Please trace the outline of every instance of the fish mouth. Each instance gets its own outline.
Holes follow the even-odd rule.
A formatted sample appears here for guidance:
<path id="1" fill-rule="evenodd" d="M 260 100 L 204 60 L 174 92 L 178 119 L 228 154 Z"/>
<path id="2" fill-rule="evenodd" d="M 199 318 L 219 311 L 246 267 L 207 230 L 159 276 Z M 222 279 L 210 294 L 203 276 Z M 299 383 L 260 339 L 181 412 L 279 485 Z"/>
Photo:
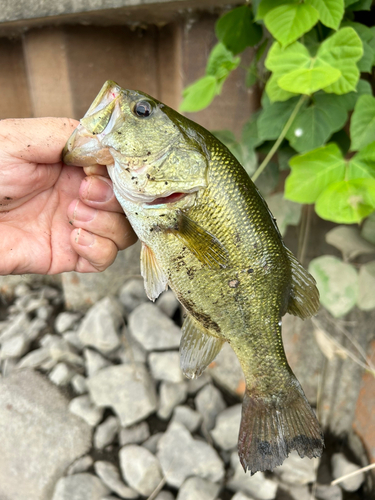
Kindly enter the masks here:
<path id="1" fill-rule="evenodd" d="M 174 203 L 184 198 L 189 194 L 192 194 L 190 193 L 176 192 L 166 196 L 157 198 L 150 202 L 145 204 L 149 206 L 161 205 L 162 204 Z"/>

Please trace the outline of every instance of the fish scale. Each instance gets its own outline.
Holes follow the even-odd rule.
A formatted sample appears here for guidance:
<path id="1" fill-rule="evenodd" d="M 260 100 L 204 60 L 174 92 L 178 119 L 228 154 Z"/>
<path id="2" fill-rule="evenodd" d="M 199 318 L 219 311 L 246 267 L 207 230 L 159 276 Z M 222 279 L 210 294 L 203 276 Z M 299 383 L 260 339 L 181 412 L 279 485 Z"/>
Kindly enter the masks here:
<path id="1" fill-rule="evenodd" d="M 173 289 L 186 312 L 180 349 L 182 371 L 190 378 L 199 376 L 220 351 L 224 342 L 229 342 L 239 360 L 245 376 L 246 384 L 239 435 L 239 456 L 244 469 L 252 472 L 271 470 L 281 464 L 293 448 L 302 456 L 315 457 L 321 455 L 323 443 L 320 427 L 299 383 L 287 363 L 281 337 L 281 318 L 287 311 L 304 319 L 315 313 L 319 305 L 318 294 L 314 280 L 285 246 L 272 215 L 261 195 L 239 163 L 224 145 L 206 130 L 144 93 L 122 89 L 113 82 L 107 82 L 64 149 L 64 161 L 69 164 L 86 165 L 99 161 L 105 150 L 113 156 L 114 162 L 107 164 L 115 194 L 142 243 L 141 268 L 147 294 L 154 301 L 167 286 Z"/>

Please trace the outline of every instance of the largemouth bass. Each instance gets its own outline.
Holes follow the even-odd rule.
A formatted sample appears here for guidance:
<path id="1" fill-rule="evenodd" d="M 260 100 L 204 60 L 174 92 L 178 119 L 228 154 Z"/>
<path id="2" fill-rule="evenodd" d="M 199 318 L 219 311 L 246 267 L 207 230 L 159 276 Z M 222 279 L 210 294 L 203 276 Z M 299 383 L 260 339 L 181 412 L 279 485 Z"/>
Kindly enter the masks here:
<path id="1" fill-rule="evenodd" d="M 274 470 L 295 448 L 300 456 L 318 457 L 322 454 L 323 439 L 320 427 L 299 383 L 288 364 L 284 351 L 281 333 L 281 318 L 287 311 L 304 319 L 314 314 L 320 304 L 315 281 L 285 246 L 273 217 L 261 195 L 240 164 L 223 144 L 206 130 L 155 99 L 142 92 L 121 89 L 115 82 L 107 81 L 64 148 L 63 159 L 66 164 L 88 166 L 97 163 L 106 165 L 113 184 L 115 194 L 142 244 L 141 269 L 148 297 L 154 301 L 169 285 L 186 311 L 180 349 L 182 370 L 189 379 L 199 376 L 218 354 L 224 342 L 229 342 L 240 361 L 246 380 L 239 437 L 239 456 L 244 469 L 252 472 Z"/>

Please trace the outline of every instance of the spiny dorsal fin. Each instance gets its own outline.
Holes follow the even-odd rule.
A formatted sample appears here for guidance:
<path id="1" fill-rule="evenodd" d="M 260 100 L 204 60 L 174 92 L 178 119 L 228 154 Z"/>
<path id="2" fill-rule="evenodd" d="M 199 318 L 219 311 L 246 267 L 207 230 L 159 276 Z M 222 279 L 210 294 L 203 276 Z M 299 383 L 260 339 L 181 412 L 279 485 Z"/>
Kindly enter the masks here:
<path id="1" fill-rule="evenodd" d="M 189 314 L 186 318 L 182 327 L 182 337 L 180 347 L 180 360 L 181 368 L 185 376 L 192 379 L 200 376 L 206 368 L 215 358 L 221 350 L 224 340 L 213 336 Z"/>
<path id="2" fill-rule="evenodd" d="M 181 212 L 178 216 L 178 229 L 172 231 L 200 261 L 211 269 L 224 268 L 228 266 L 228 254 L 226 250 L 216 237 L 200 226 L 185 214 Z"/>
<path id="3" fill-rule="evenodd" d="M 319 307 L 319 292 L 317 288 L 315 280 L 303 267 L 289 249 L 286 249 L 288 254 L 291 265 L 292 277 L 292 283 L 287 312 L 300 317 L 301 319 L 305 319 L 315 314 Z"/>
<path id="4" fill-rule="evenodd" d="M 153 251 L 146 245 L 142 243 L 140 260 L 141 258 L 141 275 L 143 276 L 146 293 L 149 299 L 153 301 L 164 291 L 168 288 L 168 279 L 158 262 Z"/>

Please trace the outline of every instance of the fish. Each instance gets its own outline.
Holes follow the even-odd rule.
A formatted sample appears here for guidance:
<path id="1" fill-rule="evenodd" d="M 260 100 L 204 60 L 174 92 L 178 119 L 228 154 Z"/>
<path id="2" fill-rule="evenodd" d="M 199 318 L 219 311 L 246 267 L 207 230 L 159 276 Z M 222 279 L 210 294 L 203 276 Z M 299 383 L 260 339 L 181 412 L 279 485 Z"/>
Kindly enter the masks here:
<path id="1" fill-rule="evenodd" d="M 228 342 L 237 356 L 245 377 L 246 387 L 243 399 L 238 444 L 239 458 L 245 472 L 271 471 L 282 463 L 293 449 L 302 457 L 320 457 L 324 446 L 323 435 L 317 419 L 287 361 L 282 340 L 282 317 L 286 312 L 304 319 L 314 315 L 319 307 L 319 295 L 314 278 L 306 271 L 283 242 L 276 221 L 258 190 L 238 161 L 222 143 L 208 131 L 146 93 L 123 89 L 113 81 L 107 81 L 65 146 L 62 159 L 67 165 L 88 166 L 98 163 L 106 165 L 116 196 L 141 243 L 141 270 L 147 295 L 153 301 L 170 286 L 185 311 L 180 348 L 181 369 L 187 378 L 199 377 L 220 352 L 224 343 Z"/>

